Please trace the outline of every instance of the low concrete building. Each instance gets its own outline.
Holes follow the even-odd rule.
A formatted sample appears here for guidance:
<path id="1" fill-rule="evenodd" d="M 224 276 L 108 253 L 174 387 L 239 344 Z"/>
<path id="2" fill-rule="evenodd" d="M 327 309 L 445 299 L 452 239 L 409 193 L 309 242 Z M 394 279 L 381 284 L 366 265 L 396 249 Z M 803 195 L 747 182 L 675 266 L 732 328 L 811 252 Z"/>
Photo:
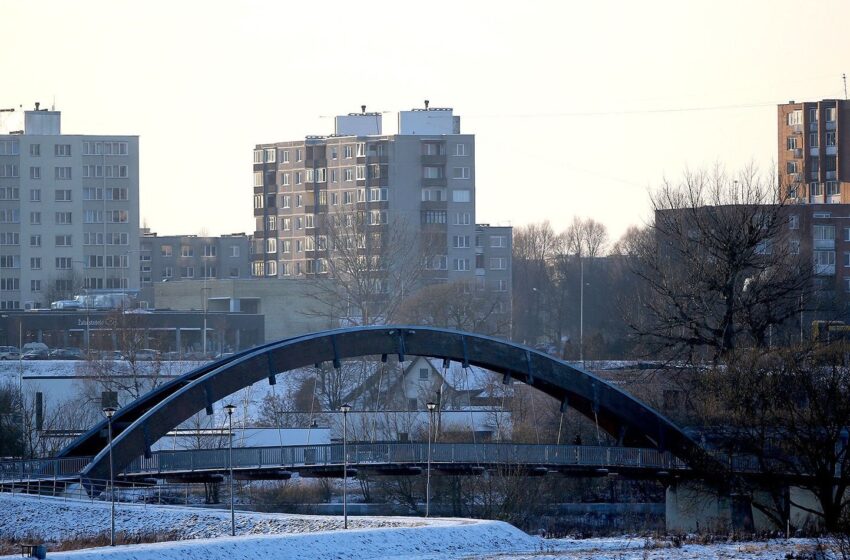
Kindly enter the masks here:
<path id="1" fill-rule="evenodd" d="M 326 305 L 311 296 L 312 282 L 295 279 L 220 279 L 208 281 L 202 284 L 195 282 L 167 282 L 155 284 L 154 289 L 158 308 L 178 310 L 206 310 L 210 312 L 238 312 L 265 315 L 265 341 L 271 341 L 336 327 L 337 321 L 332 319 Z"/>

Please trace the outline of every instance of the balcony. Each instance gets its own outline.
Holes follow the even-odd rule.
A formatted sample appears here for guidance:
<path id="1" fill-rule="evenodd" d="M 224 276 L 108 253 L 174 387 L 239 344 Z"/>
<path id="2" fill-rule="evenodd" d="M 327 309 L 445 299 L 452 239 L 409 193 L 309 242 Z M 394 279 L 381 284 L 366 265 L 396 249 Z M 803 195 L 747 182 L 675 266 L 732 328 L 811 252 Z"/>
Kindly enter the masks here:
<path id="1" fill-rule="evenodd" d="M 825 176 L 826 180 L 835 180 L 837 177 L 837 172 L 833 170 L 834 171 L 827 171 L 825 172 Z"/>
<path id="2" fill-rule="evenodd" d="M 824 265 L 814 264 L 814 274 L 818 276 L 835 276 L 835 265 Z"/>
<path id="3" fill-rule="evenodd" d="M 820 155 L 819 152 L 819 147 L 817 146 L 811 146 L 809 150 L 809 154 L 810 156 L 814 156 L 816 157 Z"/>
<path id="4" fill-rule="evenodd" d="M 835 239 L 814 239 L 813 244 L 813 248 L 818 250 L 822 249 L 827 250 L 831 250 L 835 248 Z"/>
<path id="5" fill-rule="evenodd" d="M 803 150 L 800 148 L 795 148 L 790 150 L 788 150 L 792 153 L 792 157 L 797 158 L 802 158 L 803 156 Z"/>
<path id="6" fill-rule="evenodd" d="M 445 177 L 440 178 L 422 178 L 422 187 L 446 187 L 447 181 Z"/>
<path id="7" fill-rule="evenodd" d="M 446 165 L 447 160 L 445 155 L 421 155 L 421 161 L 422 165 Z"/>
<path id="8" fill-rule="evenodd" d="M 828 155 L 837 155 L 837 146 L 826 146 L 825 150 L 825 154 Z"/>
<path id="9" fill-rule="evenodd" d="M 816 132 L 818 129 L 818 122 L 819 121 L 815 120 L 809 122 L 809 131 Z"/>
<path id="10" fill-rule="evenodd" d="M 803 124 L 793 124 L 795 125 L 790 125 L 789 128 L 790 129 L 792 133 L 802 133 L 803 131 Z"/>
<path id="11" fill-rule="evenodd" d="M 836 121 L 827 121 L 825 124 L 825 129 L 828 131 L 835 130 L 836 128 Z"/>

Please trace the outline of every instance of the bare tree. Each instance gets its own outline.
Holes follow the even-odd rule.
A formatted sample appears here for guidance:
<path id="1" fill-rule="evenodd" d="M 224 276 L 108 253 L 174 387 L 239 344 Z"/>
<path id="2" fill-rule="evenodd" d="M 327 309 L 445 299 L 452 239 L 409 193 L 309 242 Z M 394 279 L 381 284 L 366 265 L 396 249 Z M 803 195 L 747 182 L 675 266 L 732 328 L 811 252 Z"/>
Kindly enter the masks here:
<path id="1" fill-rule="evenodd" d="M 751 167 L 732 177 L 718 168 L 711 172 L 686 173 L 679 183 L 666 182 L 651 198 L 655 221 L 647 229 L 617 244 L 629 257 L 633 272 L 642 281 L 640 314 L 628 318 L 635 331 L 656 350 L 680 357 L 707 357 L 716 359 L 724 353 L 748 344 L 766 345 L 773 331 L 800 312 L 800 296 L 810 284 L 813 268 L 798 252 L 798 246 L 790 242 L 787 233 L 788 216 L 784 198 L 777 198 L 778 190 L 773 181 L 762 177 Z"/>
<path id="2" fill-rule="evenodd" d="M 365 325 L 386 323 L 393 317 L 403 299 L 418 289 L 425 269 L 433 256 L 433 243 L 428 235 L 417 235 L 410 223 L 400 217 L 388 223 L 386 210 L 359 210 L 353 211 L 340 211 L 321 216 L 321 225 L 308 243 L 320 257 L 308 265 L 308 275 L 314 279 L 310 296 L 319 304 L 313 313 L 320 314 L 352 324 Z"/>
<path id="3" fill-rule="evenodd" d="M 401 304 L 398 313 L 399 322 L 455 329 L 490 335 L 506 335 L 510 327 L 510 315 L 504 311 L 506 304 L 497 293 L 478 289 L 469 281 L 456 281 L 451 283 L 433 285 L 424 288 Z"/>
<path id="4" fill-rule="evenodd" d="M 848 347 L 844 341 L 826 348 L 735 351 L 726 364 L 697 377 L 692 405 L 704 423 L 712 428 L 714 444 L 731 454 L 752 460 L 762 475 L 756 479 L 741 478 L 735 482 L 744 490 L 748 490 L 754 506 L 771 518 L 779 527 L 784 527 L 788 517 L 788 506 L 795 506 L 819 519 L 829 532 L 836 532 L 843 517 L 849 513 L 850 461 L 848 446 L 850 423 L 850 367 L 846 362 Z M 786 491 L 791 485 L 810 491 L 820 507 L 798 501 L 795 494 Z"/>

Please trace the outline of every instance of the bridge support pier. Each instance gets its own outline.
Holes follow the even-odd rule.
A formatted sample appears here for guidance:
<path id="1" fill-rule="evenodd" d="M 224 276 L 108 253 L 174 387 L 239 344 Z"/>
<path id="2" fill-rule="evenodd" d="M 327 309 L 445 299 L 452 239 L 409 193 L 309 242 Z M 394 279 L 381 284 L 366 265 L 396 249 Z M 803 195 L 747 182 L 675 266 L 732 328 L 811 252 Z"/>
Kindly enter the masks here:
<path id="1" fill-rule="evenodd" d="M 666 529 L 670 533 L 693 532 L 729 532 L 733 531 L 752 532 L 785 531 L 789 529 L 793 532 L 799 529 L 815 529 L 820 522 L 820 518 L 807 509 L 819 511 L 818 501 L 810 491 L 794 486 L 787 487 L 784 492 L 782 513 L 777 510 L 776 502 L 771 494 L 764 490 L 754 492 L 752 496 L 722 494 L 703 482 L 678 480 L 670 484 L 666 491 Z M 762 508 L 769 508 L 771 515 L 765 513 Z M 780 524 L 775 519 L 787 520 Z"/>
<path id="2" fill-rule="evenodd" d="M 697 481 L 683 481 L 679 480 L 671 483 L 666 490 L 666 503 L 665 514 L 667 531 L 671 533 L 701 532 L 726 533 L 734 531 L 753 532 L 754 524 L 753 509 L 748 496 L 722 494 L 707 484 Z"/>

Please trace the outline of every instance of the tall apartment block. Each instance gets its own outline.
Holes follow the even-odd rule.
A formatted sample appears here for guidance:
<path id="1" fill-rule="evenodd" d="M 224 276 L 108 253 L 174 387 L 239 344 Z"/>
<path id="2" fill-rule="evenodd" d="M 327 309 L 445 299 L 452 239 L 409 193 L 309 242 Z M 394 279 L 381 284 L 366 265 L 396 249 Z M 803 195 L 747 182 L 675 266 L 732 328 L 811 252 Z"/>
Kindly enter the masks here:
<path id="1" fill-rule="evenodd" d="M 299 277 L 325 273 L 334 254 L 324 227 L 329 216 L 360 213 L 364 217 L 366 233 L 387 236 L 388 228 L 405 227 L 411 240 L 428 245 L 424 277 L 426 283 L 474 279 L 488 270 L 476 267 L 483 262 L 476 252 L 475 195 L 475 136 L 461 133 L 460 118 L 449 108 L 432 108 L 426 103 L 424 108 L 398 112 L 398 134 L 387 135 L 382 133 L 382 114 L 365 111 L 335 117 L 335 134 L 327 136 L 309 136 L 302 140 L 255 145 L 254 153 L 254 214 L 256 222 L 252 269 L 254 276 L 277 277 Z M 504 266 L 510 276 L 509 256 Z"/>
<path id="2" fill-rule="evenodd" d="M 61 112 L 41 109 L 37 103 L 34 110 L 0 109 L 0 309 L 35 309 L 49 307 L 51 298 L 68 296 L 81 289 L 108 291 L 139 289 L 139 144 L 137 136 L 69 135 L 61 133 Z"/>
<path id="3" fill-rule="evenodd" d="M 787 194 L 798 203 L 821 204 L 850 203 L 850 101 L 830 99 L 821 101 L 783 104 L 778 106 L 778 160 L 780 176 Z"/>
<path id="4" fill-rule="evenodd" d="M 155 307 L 153 284 L 161 282 L 247 278 L 251 277 L 250 258 L 250 237 L 244 233 L 236 233 L 217 236 L 177 235 L 161 236 L 145 228 L 141 230 L 140 253 L 140 278 L 141 292 L 139 299 L 142 306 Z"/>

